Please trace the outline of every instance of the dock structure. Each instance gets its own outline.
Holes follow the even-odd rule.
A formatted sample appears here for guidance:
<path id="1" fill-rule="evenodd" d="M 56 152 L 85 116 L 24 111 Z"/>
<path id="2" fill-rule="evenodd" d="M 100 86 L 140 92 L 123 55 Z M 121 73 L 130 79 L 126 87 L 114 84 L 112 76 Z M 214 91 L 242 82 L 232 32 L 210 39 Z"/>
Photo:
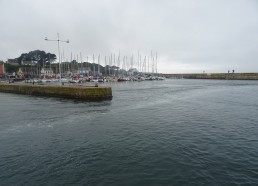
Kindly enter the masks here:
<path id="1" fill-rule="evenodd" d="M 203 73 L 201 74 L 165 74 L 163 75 L 167 78 L 180 79 L 209 79 L 226 80 L 258 80 L 258 73 Z"/>
<path id="2" fill-rule="evenodd" d="M 1 83 L 0 86 L 0 92 L 12 93 L 30 95 L 38 96 L 63 98 L 80 100 L 89 101 L 111 100 L 112 98 L 112 91 L 111 87 L 91 87 L 81 86 L 49 85 L 42 85 L 20 84 L 15 84 Z"/>

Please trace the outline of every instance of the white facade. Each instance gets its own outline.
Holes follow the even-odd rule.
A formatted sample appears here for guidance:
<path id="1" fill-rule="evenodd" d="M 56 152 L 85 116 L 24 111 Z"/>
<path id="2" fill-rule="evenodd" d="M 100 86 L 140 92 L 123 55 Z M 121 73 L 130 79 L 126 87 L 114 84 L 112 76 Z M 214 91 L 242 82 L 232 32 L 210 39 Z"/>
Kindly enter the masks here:
<path id="1" fill-rule="evenodd" d="M 41 76 L 50 76 L 50 77 L 54 75 L 53 70 L 50 68 L 42 68 L 41 71 Z"/>

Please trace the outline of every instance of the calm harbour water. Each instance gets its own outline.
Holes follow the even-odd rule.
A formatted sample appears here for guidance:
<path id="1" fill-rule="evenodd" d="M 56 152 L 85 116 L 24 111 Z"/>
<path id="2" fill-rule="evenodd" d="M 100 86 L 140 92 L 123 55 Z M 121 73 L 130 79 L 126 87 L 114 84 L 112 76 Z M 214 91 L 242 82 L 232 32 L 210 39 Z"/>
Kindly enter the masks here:
<path id="1" fill-rule="evenodd" d="M 68 185 L 121 186 L 131 185 L 135 186 L 182 185 L 258 185 L 258 81 L 177 80 L 166 80 L 162 81 L 117 83 L 111 84 L 113 91 L 113 100 L 109 101 L 85 103 L 59 99 L 0 93 L 0 185 Z"/>

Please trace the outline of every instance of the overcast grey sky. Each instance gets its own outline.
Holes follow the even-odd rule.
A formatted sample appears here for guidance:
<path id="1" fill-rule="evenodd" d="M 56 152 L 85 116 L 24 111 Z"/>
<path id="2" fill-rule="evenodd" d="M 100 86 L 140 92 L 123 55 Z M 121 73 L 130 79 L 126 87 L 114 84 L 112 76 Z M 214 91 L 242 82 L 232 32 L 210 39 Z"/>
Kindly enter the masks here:
<path id="1" fill-rule="evenodd" d="M 252 0 L 97 0 L 0 0 L 0 60 L 19 57 L 23 53 L 38 49 L 57 54 L 57 43 L 44 41 L 45 35 L 50 39 L 56 39 L 59 32 L 62 40 L 70 39 L 70 44 L 61 43 L 61 50 L 70 61 L 71 52 L 76 59 L 81 51 L 84 62 L 87 55 L 91 61 L 93 54 L 102 56 L 102 65 L 104 56 L 113 53 L 130 56 L 134 53 L 135 59 L 139 50 L 142 56 L 149 56 L 152 51 L 158 53 L 158 72 L 169 73 L 200 73 L 204 71 L 208 73 L 219 72 L 226 72 L 233 69 L 237 72 L 258 72 L 258 0 Z"/>

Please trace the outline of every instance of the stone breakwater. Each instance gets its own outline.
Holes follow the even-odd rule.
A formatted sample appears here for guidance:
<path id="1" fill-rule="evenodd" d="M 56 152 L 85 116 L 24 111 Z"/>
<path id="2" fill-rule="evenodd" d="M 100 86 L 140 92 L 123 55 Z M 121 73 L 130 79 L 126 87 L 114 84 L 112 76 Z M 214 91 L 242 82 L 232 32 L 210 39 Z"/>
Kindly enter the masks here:
<path id="1" fill-rule="evenodd" d="M 185 79 L 216 79 L 233 80 L 258 80 L 258 73 L 210 73 L 212 74 L 206 73 L 202 73 L 204 74 L 165 74 L 165 77 L 168 78 Z"/>
<path id="2" fill-rule="evenodd" d="M 16 84 L 9 84 L 3 83 L 5 84 L 0 84 L 0 92 L 14 93 L 39 96 L 54 97 L 73 99 L 89 101 L 93 101 L 106 100 L 112 99 L 112 91 L 111 87 L 89 87 L 81 86 L 49 85 L 38 85 Z"/>

